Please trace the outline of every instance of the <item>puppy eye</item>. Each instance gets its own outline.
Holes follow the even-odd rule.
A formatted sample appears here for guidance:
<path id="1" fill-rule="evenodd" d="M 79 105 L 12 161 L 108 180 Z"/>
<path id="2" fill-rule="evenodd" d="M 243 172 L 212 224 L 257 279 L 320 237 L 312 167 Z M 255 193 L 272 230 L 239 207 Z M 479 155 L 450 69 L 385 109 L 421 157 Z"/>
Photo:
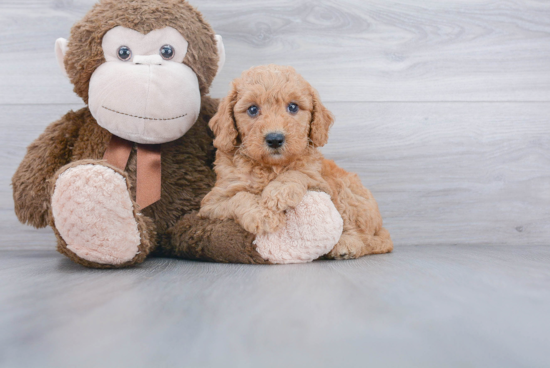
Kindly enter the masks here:
<path id="1" fill-rule="evenodd" d="M 259 112 L 259 108 L 255 105 L 252 105 L 247 109 L 247 113 L 250 117 L 254 117 L 258 116 Z"/>
<path id="2" fill-rule="evenodd" d="M 292 114 L 296 114 L 299 110 L 299 108 L 297 104 L 295 103 L 290 103 L 287 107 L 287 111 Z"/>
<path id="3" fill-rule="evenodd" d="M 122 46 L 118 48 L 117 53 L 118 58 L 123 61 L 127 61 L 131 58 L 132 54 L 132 53 L 129 47 L 125 46 Z"/>
<path id="4" fill-rule="evenodd" d="M 163 59 L 168 60 L 172 59 L 174 57 L 175 53 L 175 52 L 174 48 L 170 45 L 165 45 L 160 48 L 160 55 L 161 55 Z"/>

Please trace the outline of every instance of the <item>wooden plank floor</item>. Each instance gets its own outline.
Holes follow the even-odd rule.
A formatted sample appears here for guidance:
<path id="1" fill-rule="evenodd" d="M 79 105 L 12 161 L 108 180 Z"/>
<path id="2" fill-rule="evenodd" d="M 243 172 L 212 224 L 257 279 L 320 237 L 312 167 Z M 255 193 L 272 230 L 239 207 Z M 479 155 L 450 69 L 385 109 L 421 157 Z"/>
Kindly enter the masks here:
<path id="1" fill-rule="evenodd" d="M 324 154 L 358 175 L 373 192 L 396 245 L 396 253 L 350 261 L 267 267 L 197 263 L 166 259 L 151 259 L 136 269 L 112 271 L 86 270 L 53 251 L 56 242 L 50 229 L 36 230 L 19 224 L 13 213 L 10 180 L 28 145 L 45 127 L 68 111 L 84 106 L 58 68 L 52 51 L 55 38 L 68 37 L 70 28 L 96 0 L 1 0 L 0 5 L 0 281 L 0 367 L 182 366 L 287 366 L 548 367 L 550 264 L 550 6 L 549 0 L 342 0 L 275 0 L 267 2 L 252 0 L 191 0 L 224 38 L 228 63 L 211 88 L 213 97 L 225 96 L 230 81 L 251 66 L 270 63 L 293 65 L 319 92 L 336 119 Z"/>
<path id="2" fill-rule="evenodd" d="M 153 259 L 134 269 L 108 271 L 84 269 L 53 251 L 0 251 L 0 343 L 0 367 L 170 367 L 380 367 L 547 367 L 550 363 L 548 347 L 550 324 L 548 309 L 550 301 L 550 246 L 403 246 L 390 255 L 367 257 L 359 260 L 270 267 L 197 263 L 171 259 Z"/>

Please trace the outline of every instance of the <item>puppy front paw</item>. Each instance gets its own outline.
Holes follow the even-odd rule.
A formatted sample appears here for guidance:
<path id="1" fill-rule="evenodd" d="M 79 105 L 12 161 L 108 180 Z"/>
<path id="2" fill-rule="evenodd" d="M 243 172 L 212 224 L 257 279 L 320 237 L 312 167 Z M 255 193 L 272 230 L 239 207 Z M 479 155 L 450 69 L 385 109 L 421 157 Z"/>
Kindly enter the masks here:
<path id="1" fill-rule="evenodd" d="M 261 234 L 274 232 L 286 224 L 286 217 L 283 212 L 277 213 L 266 208 L 263 208 L 257 211 L 251 211 L 242 216 L 240 223 L 245 230 L 256 235 Z"/>
<path id="2" fill-rule="evenodd" d="M 264 190 L 262 194 L 262 205 L 271 210 L 271 211 L 280 212 L 285 211 L 290 208 L 295 208 L 302 200 L 308 189 L 300 185 L 289 183 L 271 182 Z"/>

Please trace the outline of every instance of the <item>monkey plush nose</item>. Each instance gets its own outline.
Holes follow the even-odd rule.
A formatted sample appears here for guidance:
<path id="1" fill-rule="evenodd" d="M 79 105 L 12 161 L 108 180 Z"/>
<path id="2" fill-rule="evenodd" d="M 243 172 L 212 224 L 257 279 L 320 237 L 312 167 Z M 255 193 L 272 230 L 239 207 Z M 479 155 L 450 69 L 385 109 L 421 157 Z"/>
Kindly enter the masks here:
<path id="1" fill-rule="evenodd" d="M 284 144 L 285 138 L 285 136 L 281 133 L 270 133 L 265 136 L 265 140 L 268 146 L 271 148 L 275 149 L 280 147 Z"/>
<path id="2" fill-rule="evenodd" d="M 146 56 L 140 55 L 135 55 L 133 59 L 133 63 L 135 64 L 150 65 L 161 65 L 163 60 L 161 56 L 159 55 L 144 55 Z"/>

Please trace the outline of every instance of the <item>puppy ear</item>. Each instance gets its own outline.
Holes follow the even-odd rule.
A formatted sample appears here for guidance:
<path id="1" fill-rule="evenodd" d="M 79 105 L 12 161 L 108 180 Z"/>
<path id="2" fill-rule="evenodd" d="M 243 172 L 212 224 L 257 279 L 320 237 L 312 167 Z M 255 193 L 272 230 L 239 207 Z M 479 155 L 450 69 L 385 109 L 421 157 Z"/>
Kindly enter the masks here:
<path id="1" fill-rule="evenodd" d="M 237 101 L 237 91 L 234 84 L 233 85 L 229 95 L 222 99 L 219 105 L 217 113 L 212 118 L 209 123 L 209 126 L 215 135 L 214 146 L 218 149 L 224 152 L 230 152 L 234 150 L 237 144 L 238 132 L 236 128 L 236 124 L 233 111 L 235 105 Z"/>
<path id="2" fill-rule="evenodd" d="M 314 145 L 317 147 L 322 147 L 327 143 L 328 139 L 328 133 L 330 128 L 334 121 L 334 118 L 331 112 L 327 109 L 324 106 L 321 102 L 318 92 L 312 87 L 310 87 L 313 100 L 313 105 L 312 120 L 310 126 L 310 132 L 309 137 Z"/>

